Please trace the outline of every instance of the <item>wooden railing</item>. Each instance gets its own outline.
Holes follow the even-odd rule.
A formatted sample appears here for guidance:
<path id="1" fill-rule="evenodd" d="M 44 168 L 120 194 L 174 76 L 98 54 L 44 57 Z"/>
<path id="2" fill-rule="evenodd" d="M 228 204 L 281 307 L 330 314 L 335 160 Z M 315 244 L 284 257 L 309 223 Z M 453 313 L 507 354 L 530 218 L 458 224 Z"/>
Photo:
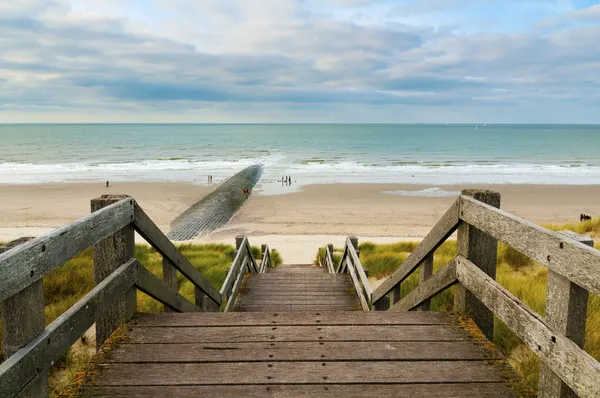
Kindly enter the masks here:
<path id="1" fill-rule="evenodd" d="M 542 361 L 539 389 L 540 397 L 563 397 L 574 393 L 583 397 L 598 397 L 600 389 L 600 363 L 583 350 L 588 293 L 600 294 L 600 251 L 593 248 L 589 239 L 568 233 L 559 233 L 551 231 L 499 209 L 500 195 L 494 192 L 468 190 L 463 193 L 412 253 L 394 273 L 372 293 L 372 302 L 376 309 L 397 311 L 423 309 L 432 297 L 455 284 L 455 312 L 469 315 L 491 341 L 495 316 L 507 325 Z M 545 320 L 495 281 L 497 254 L 497 241 L 503 242 L 549 269 Z M 434 251 L 457 230 L 457 256 L 434 274 L 431 273 Z M 400 284 L 421 266 L 420 284 L 404 297 L 400 299 Z"/>
<path id="2" fill-rule="evenodd" d="M 266 272 L 267 268 L 272 266 L 270 251 L 267 245 L 262 245 L 262 260 L 260 266 L 257 266 L 256 262 L 252 254 L 252 250 L 247 238 L 239 235 L 236 239 L 236 256 L 228 272 L 225 280 L 220 291 L 222 297 L 226 299 L 227 303 L 223 312 L 228 312 L 232 310 L 235 304 L 236 299 L 243 281 L 245 273 L 262 273 Z"/>
<path id="3" fill-rule="evenodd" d="M 142 291 L 165 305 L 166 310 L 178 312 L 205 311 L 218 311 L 225 298 L 228 298 L 226 310 L 230 309 L 236 297 L 227 287 L 235 276 L 236 282 L 240 281 L 243 269 L 257 270 L 247 239 L 243 238 L 238 245 L 238 253 L 221 291 L 217 291 L 181 253 L 145 213 L 133 198 L 120 196 L 106 196 L 92 200 L 92 214 L 39 238 L 0 254 L 0 299 L 2 303 L 3 349 L 6 360 L 0 364 L 0 397 L 28 396 L 45 397 L 48 392 L 48 368 L 95 323 L 97 344 L 99 348 L 111 334 L 136 311 L 136 290 Z M 94 269 L 96 286 L 78 302 L 46 327 L 44 321 L 43 277 L 90 246 L 94 246 Z M 163 280 L 156 277 L 134 258 L 134 230 L 163 256 Z M 195 286 L 195 303 L 191 302 L 177 292 L 177 270 Z M 270 251 L 266 248 L 260 270 L 270 263 Z M 237 292 L 240 284 L 232 288 Z"/>
<path id="4" fill-rule="evenodd" d="M 343 254 L 337 267 L 334 266 L 333 255 L 333 245 L 329 244 L 325 247 L 324 256 L 318 260 L 322 265 L 327 267 L 329 273 L 349 273 L 356 293 L 363 311 L 371 311 L 371 303 L 372 289 L 368 280 L 366 272 L 362 266 L 359 256 L 358 247 L 358 238 L 351 236 L 347 238 Z"/>

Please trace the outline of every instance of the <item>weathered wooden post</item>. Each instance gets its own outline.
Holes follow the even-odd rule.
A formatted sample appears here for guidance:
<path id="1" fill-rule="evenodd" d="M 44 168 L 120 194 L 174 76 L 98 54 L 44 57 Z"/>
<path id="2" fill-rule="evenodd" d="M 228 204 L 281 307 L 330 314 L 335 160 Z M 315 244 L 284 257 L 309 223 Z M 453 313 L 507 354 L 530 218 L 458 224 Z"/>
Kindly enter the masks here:
<path id="1" fill-rule="evenodd" d="M 434 261 L 433 253 L 424 258 L 420 266 L 419 271 L 419 282 L 420 284 L 426 281 L 430 277 L 432 276 L 433 270 L 433 259 Z M 431 307 L 431 299 L 428 299 L 415 309 L 417 311 L 430 311 Z"/>
<path id="2" fill-rule="evenodd" d="M 360 252 L 358 248 L 358 238 L 355 236 L 350 236 L 349 239 L 353 246 L 358 256 L 360 257 Z"/>
<path id="3" fill-rule="evenodd" d="M 474 227 L 466 223 L 462 223 L 459 227 L 457 233 L 457 249 L 458 253 L 471 261 L 479 268 L 493 279 L 496 279 L 497 247 L 497 240 Z M 454 307 L 455 311 L 466 315 L 472 318 L 475 323 L 489 340 L 492 340 L 494 327 L 494 316 L 492 312 L 471 293 L 464 288 L 460 283 L 455 286 L 455 296 Z M 469 190 L 463 190 L 461 194 L 469 197 L 497 208 L 500 208 L 500 193 L 487 190 Z"/>
<path id="4" fill-rule="evenodd" d="M 267 246 L 266 244 L 262 244 L 261 247 L 261 269 L 263 265 L 262 262 L 265 258 L 265 255 L 267 251 Z M 265 267 L 265 271 L 266 273 L 266 269 Z M 268 265 L 271 266 L 271 264 Z"/>
<path id="5" fill-rule="evenodd" d="M 548 269 L 548 276 L 546 300 L 546 319 L 548 323 L 583 349 L 585 336 L 588 296 L 588 291 L 553 271 Z M 577 396 L 557 375 L 552 372 L 548 366 L 540 362 L 539 397 L 559 397 L 564 398 Z M 561 231 L 561 234 L 579 242 L 593 247 L 594 242 L 591 238 L 568 231 Z"/>
<path id="6" fill-rule="evenodd" d="M 330 253 L 331 253 L 331 264 L 334 272 L 336 272 L 336 264 L 333 263 L 333 252 L 334 248 L 333 244 L 327 244 L 326 248 L 328 248 Z M 325 256 L 325 265 L 327 265 L 327 260 L 328 262 L 327 255 L 327 251 L 326 249 Z"/>
<path id="7" fill-rule="evenodd" d="M 95 245 L 94 256 L 94 277 L 96 286 L 123 264 L 134 256 L 135 242 L 134 227 L 130 224 L 111 236 L 103 240 Z M 114 331 L 121 324 L 131 318 L 136 309 L 137 302 L 136 297 L 136 288 L 132 287 L 125 294 L 124 298 L 105 310 L 96 320 L 96 345 L 98 350 L 105 341 Z M 91 211 L 94 212 L 119 201 L 130 197 L 126 195 L 101 195 L 103 196 L 91 200 Z"/>
<path id="8" fill-rule="evenodd" d="M 26 345 L 45 329 L 43 284 L 43 280 L 39 279 L 13 296 L 3 300 L 1 308 L 2 320 L 2 335 L 3 351 L 5 359 L 11 356 L 22 347 Z M 20 396 L 27 397 L 44 397 L 48 395 L 48 369 L 41 369 L 35 379 L 31 381 Z M 0 254 L 4 251 L 0 249 Z"/>
<path id="9" fill-rule="evenodd" d="M 177 271 L 169 259 L 163 256 L 162 264 L 163 272 L 163 280 L 165 284 L 178 290 L 177 275 Z M 175 312 L 168 306 L 164 304 L 164 312 Z M 197 302 L 197 295 L 196 300 Z"/>
<path id="10" fill-rule="evenodd" d="M 401 298 L 401 283 L 400 283 L 390 292 L 389 297 L 388 304 L 388 308 L 392 306 L 398 302 Z"/>

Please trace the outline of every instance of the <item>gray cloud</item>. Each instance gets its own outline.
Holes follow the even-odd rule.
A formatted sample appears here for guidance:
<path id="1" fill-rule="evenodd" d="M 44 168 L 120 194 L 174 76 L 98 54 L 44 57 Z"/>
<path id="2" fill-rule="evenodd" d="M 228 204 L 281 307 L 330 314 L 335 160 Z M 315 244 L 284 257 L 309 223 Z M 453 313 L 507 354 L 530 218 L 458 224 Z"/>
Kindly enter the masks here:
<path id="1" fill-rule="evenodd" d="M 597 118 L 600 53 L 597 43 L 600 27 L 586 25 L 557 30 L 541 36 L 534 32 L 511 34 L 496 33 L 461 35 L 450 29 L 439 29 L 402 23 L 360 24 L 315 13 L 295 0 L 280 1 L 275 16 L 263 15 L 254 20 L 257 10 L 246 3 L 227 1 L 214 8 L 204 3 L 202 11 L 218 14 L 218 27 L 196 29 L 183 19 L 178 30 L 168 24 L 155 31 L 142 28 L 119 16 L 73 13 L 66 2 L 31 1 L 0 4 L 0 108 L 30 114 L 39 108 L 60 109 L 62 113 L 121 109 L 132 112 L 177 111 L 215 106 L 220 110 L 239 113 L 245 105 L 264 110 L 260 113 L 268 120 L 276 107 L 284 115 L 298 114 L 284 109 L 296 107 L 309 114 L 328 107 L 335 111 L 337 120 L 345 118 L 342 110 L 355 111 L 358 106 L 379 118 L 385 110 L 389 118 L 426 114 L 425 110 L 451 108 L 455 111 L 438 112 L 437 116 L 462 114 L 465 119 L 484 114 L 494 115 L 494 109 L 503 109 L 502 115 L 522 120 L 521 110 L 527 109 L 536 117 L 548 117 L 548 109 L 573 109 L 578 117 Z M 165 10 L 177 19 L 181 12 L 198 12 L 193 3 L 180 2 L 178 8 L 165 3 Z M 593 9 L 564 17 L 569 20 L 588 20 L 588 14 L 595 15 Z M 347 5 L 364 5 L 370 1 L 338 1 Z"/>

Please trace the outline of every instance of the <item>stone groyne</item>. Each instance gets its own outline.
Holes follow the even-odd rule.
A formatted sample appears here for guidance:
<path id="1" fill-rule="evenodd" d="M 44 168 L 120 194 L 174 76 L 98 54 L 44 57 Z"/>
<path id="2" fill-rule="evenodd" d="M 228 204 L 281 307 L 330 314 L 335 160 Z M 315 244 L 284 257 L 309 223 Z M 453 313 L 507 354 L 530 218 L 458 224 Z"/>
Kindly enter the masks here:
<path id="1" fill-rule="evenodd" d="M 244 203 L 247 199 L 248 195 L 244 193 L 244 189 L 252 189 L 260 179 L 264 168 L 260 165 L 253 165 L 239 172 L 222 183 L 211 193 L 173 220 L 171 224 L 171 230 L 167 235 L 171 240 L 180 241 L 190 240 L 207 234 L 224 225 L 232 218 L 235 213 Z"/>

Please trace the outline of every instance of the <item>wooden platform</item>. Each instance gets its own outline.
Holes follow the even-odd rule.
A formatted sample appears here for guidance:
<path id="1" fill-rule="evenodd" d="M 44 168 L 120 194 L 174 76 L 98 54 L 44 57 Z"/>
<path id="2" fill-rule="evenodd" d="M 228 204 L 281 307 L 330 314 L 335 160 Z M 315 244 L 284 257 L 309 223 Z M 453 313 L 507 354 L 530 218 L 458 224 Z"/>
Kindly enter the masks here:
<path id="1" fill-rule="evenodd" d="M 244 284 L 235 307 L 235 312 L 286 311 L 353 311 L 360 310 L 360 305 L 355 294 L 348 274 L 328 274 L 326 268 L 307 265 L 286 265 L 269 269 L 267 273 L 249 275 Z"/>
<path id="2" fill-rule="evenodd" d="M 124 395 L 179 396 L 286 396 L 389 396 L 500 397 L 521 395 L 516 377 L 501 356 L 481 336 L 471 335 L 454 316 L 443 313 L 415 312 L 392 313 L 362 312 L 299 312 L 291 313 L 266 312 L 262 313 L 233 313 L 139 314 L 130 324 L 128 333 L 116 347 L 97 360 L 93 372 L 89 374 L 81 395 L 117 396 Z"/>
<path id="3" fill-rule="evenodd" d="M 463 324 L 458 317 L 444 313 L 418 312 L 362 312 L 346 274 L 327 274 L 325 268 L 295 265 L 270 269 L 268 273 L 248 275 L 235 308 L 238 312 L 227 313 L 137 314 L 115 346 L 99 357 L 78 390 L 80 395 L 119 396 L 155 396 L 266 397 L 330 396 L 493 397 L 521 396 L 526 394 L 515 374 L 502 357 L 471 323 Z"/>

